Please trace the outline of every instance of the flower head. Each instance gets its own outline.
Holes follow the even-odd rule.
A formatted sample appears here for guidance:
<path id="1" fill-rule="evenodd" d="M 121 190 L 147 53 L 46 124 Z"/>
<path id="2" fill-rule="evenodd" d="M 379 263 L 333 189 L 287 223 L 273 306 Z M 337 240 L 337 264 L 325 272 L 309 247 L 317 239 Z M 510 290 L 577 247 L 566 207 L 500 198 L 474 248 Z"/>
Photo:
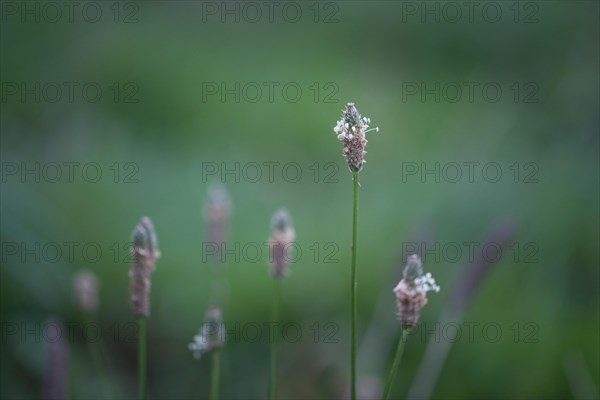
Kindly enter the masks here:
<path id="1" fill-rule="evenodd" d="M 156 232 L 152 223 L 148 217 L 143 217 L 132 233 L 132 240 L 133 244 L 132 251 L 132 263 L 129 275 L 131 280 L 130 285 L 130 294 L 131 308 L 134 315 L 148 317 L 150 313 L 149 295 L 150 291 L 150 274 L 155 268 L 155 261 L 160 255 L 158 248 Z"/>
<path id="2" fill-rule="evenodd" d="M 95 274 L 88 270 L 82 270 L 75 275 L 74 282 L 75 295 L 77 303 L 81 310 L 85 312 L 95 312 L 98 306 L 98 280 Z"/>
<path id="3" fill-rule="evenodd" d="M 188 348 L 193 354 L 194 358 L 199 359 L 204 354 L 208 352 L 220 349 L 225 345 L 225 328 L 220 309 L 215 306 L 211 306 L 206 313 L 205 319 L 197 335 L 194 336 L 192 342 L 188 344 Z"/>
<path id="4" fill-rule="evenodd" d="M 289 262 L 288 253 L 290 245 L 295 239 L 295 231 L 292 226 L 291 216 L 286 208 L 281 208 L 274 213 L 271 222 L 271 226 L 272 232 L 268 242 L 270 252 L 269 265 L 272 276 L 276 278 L 281 278 L 287 274 Z"/>
<path id="5" fill-rule="evenodd" d="M 219 186 L 210 186 L 207 199 L 203 209 L 203 213 L 207 226 L 207 230 L 210 243 L 220 245 L 225 241 L 227 224 L 231 213 L 231 200 L 227 191 L 223 186 L 217 185 Z"/>
<path id="6" fill-rule="evenodd" d="M 407 259 L 407 264 L 403 272 L 403 278 L 393 290 L 395 292 L 399 319 L 403 325 L 410 327 L 414 326 L 418 321 L 420 314 L 420 309 L 427 304 L 427 292 L 432 291 L 439 292 L 440 288 L 436 283 L 430 273 L 424 274 L 421 260 L 418 255 L 412 255 Z"/>
<path id="7" fill-rule="evenodd" d="M 343 144 L 343 154 L 352 172 L 359 172 L 365 163 L 364 156 L 366 153 L 365 149 L 367 144 L 366 133 L 373 130 L 378 132 L 378 128 L 369 129 L 370 119 L 361 116 L 353 103 L 348 103 L 344 111 L 342 109 L 342 117 L 333 129 L 338 138 Z"/>

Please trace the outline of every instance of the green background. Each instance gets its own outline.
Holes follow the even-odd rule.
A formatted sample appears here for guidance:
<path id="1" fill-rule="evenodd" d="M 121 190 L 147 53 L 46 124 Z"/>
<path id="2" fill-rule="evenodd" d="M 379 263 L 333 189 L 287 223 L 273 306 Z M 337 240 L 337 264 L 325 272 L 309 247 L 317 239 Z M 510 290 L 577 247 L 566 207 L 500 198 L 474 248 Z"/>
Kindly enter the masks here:
<path id="1" fill-rule="evenodd" d="M 459 3 L 461 17 L 439 2 L 347 1 L 316 4 L 312 2 L 279 3 L 270 22 L 265 2 L 257 3 L 263 15 L 254 23 L 255 11 L 238 2 L 228 3 L 239 15 L 206 14 L 207 7 L 225 7 L 220 3 L 154 1 L 146 3 L 96 2 L 102 13 L 97 23 L 87 21 L 76 7 L 72 23 L 65 14 L 55 23 L 38 2 L 40 22 L 22 11 L 25 3 L 2 2 L 1 49 L 2 112 L 1 291 L 2 344 L 0 377 L 2 398 L 38 397 L 44 362 L 43 328 L 49 315 L 75 325 L 84 322 L 73 300 L 72 277 L 82 267 L 95 271 L 101 282 L 98 322 L 102 328 L 102 346 L 111 366 L 102 374 L 95 366 L 80 331 L 70 343 L 69 395 L 75 398 L 104 398 L 106 385 L 115 398 L 136 396 L 136 343 L 128 301 L 127 241 L 134 226 L 144 214 L 154 220 L 162 255 L 152 276 L 151 317 L 148 322 L 148 394 L 150 398 L 195 398 L 208 396 L 210 357 L 194 360 L 186 346 L 199 327 L 216 287 L 229 288 L 222 305 L 226 326 L 233 331 L 223 353 L 222 394 L 223 398 L 265 398 L 268 379 L 268 330 L 262 325 L 270 320 L 272 289 L 265 246 L 259 260 L 241 250 L 250 243 L 262 243 L 270 236 L 270 215 L 283 205 L 291 211 L 301 253 L 283 284 L 283 321 L 300 325 L 301 338 L 280 343 L 280 398 L 327 398 L 347 396 L 349 371 L 349 303 L 352 182 L 333 129 L 345 102 L 353 101 L 381 132 L 368 134 L 368 163 L 361 174 L 358 262 L 359 296 L 359 389 L 371 398 L 390 367 L 399 330 L 392 290 L 400 278 L 408 247 L 415 243 L 435 250 L 421 256 L 443 290 L 431 294 L 420 319 L 424 325 L 410 336 L 393 395 L 405 398 L 442 310 L 470 262 L 464 242 L 488 243 L 488 233 L 500 224 L 515 224 L 515 234 L 470 301 L 464 320 L 475 324 L 473 341 L 464 323 L 432 393 L 435 398 L 569 398 L 598 395 L 600 368 L 599 333 L 599 26 L 597 1 L 481 2 L 471 18 L 464 3 Z M 221 267 L 202 250 L 207 234 L 201 211 L 210 185 L 222 180 L 234 203 L 227 238 L 234 252 Z M 86 181 L 78 168 L 71 183 L 64 168 L 59 182 L 7 174 L 11 166 L 33 168 L 37 161 L 41 169 L 49 163 L 99 163 L 103 176 L 95 183 Z M 58 243 L 64 253 L 55 262 L 50 255 L 20 255 L 37 244 Z M 52 83 L 77 82 L 72 102 L 65 91 L 52 103 Z M 404 174 L 411 163 L 431 169 L 439 162 L 441 177 Z M 87 101 L 79 89 L 91 82 L 101 86 L 103 96 L 98 102 Z M 239 167 L 239 180 L 234 175 L 202 177 L 210 162 L 222 169 Z M 250 164 L 279 163 L 271 183 L 265 166 L 256 182 Z M 450 165 L 480 162 L 471 181 L 465 166 L 457 183 Z M 231 89 L 239 82 L 239 96 L 206 93 L 213 82 Z M 93 263 L 81 250 L 86 243 L 97 243 L 103 254 Z M 441 85 L 438 94 L 407 94 L 406 89 L 423 83 L 427 89 Z M 503 90 L 495 103 L 481 92 L 489 83 Z M 503 172 L 496 183 L 481 168 L 491 162 Z M 281 173 L 288 162 L 301 169 L 299 181 Z M 454 243 L 463 251 L 458 260 L 441 249 Z M 298 85 L 303 92 L 293 102 L 294 91 L 282 92 L 284 85 Z M 21 90 L 40 82 L 40 99 Z M 78 242 L 72 260 L 65 251 L 64 242 Z M 252 323 L 263 327 L 262 337 L 254 341 Z M 276 82 L 272 102 L 264 82 Z M 214 269 L 219 268 L 226 283 L 216 284 Z M 440 325 L 441 341 L 455 337 Z M 476 84 L 471 102 L 464 83 Z M 502 12 L 498 22 L 489 21 L 497 8 Z M 256 84 L 264 90 L 254 103 Z M 454 102 L 456 85 L 464 90 Z M 293 22 L 296 6 L 303 13 Z M 6 245 L 20 248 L 15 256 Z M 490 341 L 499 325 L 499 339 Z M 426 8 L 440 11 L 421 15 Z M 333 248 L 332 262 L 324 262 Z"/>

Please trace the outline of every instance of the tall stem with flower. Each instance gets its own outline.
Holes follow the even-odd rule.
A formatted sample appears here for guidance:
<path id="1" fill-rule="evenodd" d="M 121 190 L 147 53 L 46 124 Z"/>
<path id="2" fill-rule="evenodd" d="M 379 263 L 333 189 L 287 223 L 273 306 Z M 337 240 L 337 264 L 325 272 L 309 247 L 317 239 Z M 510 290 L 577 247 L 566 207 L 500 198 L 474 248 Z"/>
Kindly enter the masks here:
<path id="1" fill-rule="evenodd" d="M 350 391 L 352 400 L 356 399 L 356 366 L 357 344 L 356 330 L 357 310 L 357 279 L 356 274 L 358 230 L 358 205 L 359 173 L 366 162 L 364 158 L 366 153 L 365 149 L 367 144 L 366 133 L 370 131 L 378 131 L 378 127 L 369 129 L 370 119 L 362 116 L 358 111 L 353 103 L 347 103 L 346 107 L 342 112 L 342 117 L 333 129 L 337 136 L 343 145 L 343 154 L 347 162 L 353 178 L 353 212 L 351 277 L 351 386 Z"/>
<path id="2" fill-rule="evenodd" d="M 193 341 L 188 344 L 188 349 L 192 352 L 194 359 L 200 359 L 205 353 L 212 353 L 211 383 L 210 385 L 209 398 L 212 400 L 217 400 L 219 397 L 220 381 L 220 353 L 225 344 L 225 327 L 220 309 L 213 305 L 206 312 L 204 321 L 197 335 L 193 336 Z"/>
<path id="3" fill-rule="evenodd" d="M 409 257 L 406 266 L 403 271 L 403 278 L 393 290 L 396 295 L 396 299 L 398 312 L 398 317 L 402 326 L 402 332 L 399 341 L 394 361 L 384 389 L 383 399 L 388 400 L 396 374 L 399 367 L 405 343 L 409 332 L 416 324 L 420 316 L 420 309 L 427 304 L 427 292 L 432 291 L 439 292 L 440 288 L 435 282 L 430 272 L 424 274 L 421 260 L 419 256 L 415 254 Z"/>
<path id="4" fill-rule="evenodd" d="M 129 273 L 130 277 L 130 302 L 132 311 L 138 320 L 138 399 L 145 399 L 146 383 L 146 320 L 150 315 L 150 288 L 151 284 L 150 277 L 155 268 L 155 261 L 160 255 L 158 248 L 156 233 L 152 221 L 147 217 L 143 217 L 132 233 L 132 265 Z"/>
<path id="5" fill-rule="evenodd" d="M 273 215 L 271 221 L 271 235 L 267 242 L 269 246 L 269 269 L 274 281 L 274 287 L 272 303 L 272 319 L 271 323 L 278 325 L 281 299 L 281 279 L 288 275 L 289 269 L 289 260 L 287 254 L 287 250 L 294 241 L 296 236 L 289 211 L 285 208 L 279 208 Z M 277 334 L 270 340 L 270 374 L 268 396 L 269 399 L 273 400 L 277 398 L 277 350 L 278 346 L 277 339 Z"/>

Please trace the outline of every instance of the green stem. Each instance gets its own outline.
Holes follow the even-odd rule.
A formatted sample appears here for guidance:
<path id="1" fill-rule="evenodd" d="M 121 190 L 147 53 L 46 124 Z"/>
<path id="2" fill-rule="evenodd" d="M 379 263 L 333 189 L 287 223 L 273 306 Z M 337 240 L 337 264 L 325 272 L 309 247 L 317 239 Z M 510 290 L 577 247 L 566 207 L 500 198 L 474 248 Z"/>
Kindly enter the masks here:
<path id="1" fill-rule="evenodd" d="M 411 328 L 403 327 L 401 336 L 399 340 L 395 357 L 391 370 L 386 383 L 383 395 L 383 399 L 385 400 L 389 399 L 389 397 L 394 380 L 398 370 L 404 349 L 404 345 L 406 341 L 406 337 L 410 329 Z"/>
<path id="2" fill-rule="evenodd" d="M 87 344 L 92 360 L 95 367 L 97 376 L 103 377 L 107 377 L 105 366 L 107 363 L 104 357 L 105 353 L 102 348 L 103 348 L 101 340 L 94 342 L 86 340 Z M 107 379 L 102 379 L 102 383 L 104 394 L 104 398 L 109 399 L 114 397 L 111 390 Z M 84 313 L 84 321 L 87 326 L 93 324 L 97 318 L 95 318 L 95 314 L 91 313 Z"/>
<path id="3" fill-rule="evenodd" d="M 217 400 L 219 397 L 220 375 L 220 350 L 217 349 L 212 352 L 212 372 L 211 376 L 210 399 L 212 400 Z"/>
<path id="4" fill-rule="evenodd" d="M 146 366 L 146 321 L 145 317 L 139 317 L 138 320 L 138 399 L 143 400 L 145 397 Z"/>
<path id="5" fill-rule="evenodd" d="M 359 185 L 358 176 L 358 172 L 353 172 L 353 219 L 352 242 L 352 253 L 351 276 L 351 399 L 356 400 L 356 363 L 357 349 L 356 326 L 357 308 L 356 293 L 357 289 L 356 270 L 357 237 L 358 231 L 358 191 Z"/>
<path id="6" fill-rule="evenodd" d="M 277 334 L 275 333 L 273 337 L 270 338 L 270 370 L 269 393 L 268 399 L 275 400 L 277 396 Z M 274 293 L 272 303 L 272 315 L 271 322 L 275 327 L 279 322 L 279 309 L 281 284 L 278 278 L 274 278 Z"/>

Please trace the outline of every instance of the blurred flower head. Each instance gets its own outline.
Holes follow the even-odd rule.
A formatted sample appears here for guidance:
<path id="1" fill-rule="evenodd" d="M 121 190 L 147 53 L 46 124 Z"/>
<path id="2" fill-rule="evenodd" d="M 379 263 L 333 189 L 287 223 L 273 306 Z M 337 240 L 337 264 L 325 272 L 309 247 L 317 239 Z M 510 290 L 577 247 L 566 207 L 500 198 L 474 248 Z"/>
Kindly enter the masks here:
<path id="1" fill-rule="evenodd" d="M 97 310 L 98 306 L 98 279 L 94 273 L 88 270 L 81 270 L 74 276 L 74 290 L 77 303 L 80 309 L 85 312 L 93 312 Z"/>
<path id="2" fill-rule="evenodd" d="M 398 317 L 403 326 L 413 327 L 418 321 L 421 308 L 427 304 L 427 292 L 432 291 L 439 292 L 440 288 L 436 283 L 430 273 L 424 274 L 421 260 L 419 256 L 415 254 L 408 257 L 407 263 L 403 271 L 403 278 L 393 290 L 396 295 L 396 300 L 398 312 Z"/>
<path id="3" fill-rule="evenodd" d="M 203 215 L 206 222 L 207 228 L 208 241 L 211 243 L 220 244 L 224 242 L 226 238 L 227 223 L 231 214 L 232 205 L 230 197 L 224 186 L 220 185 L 214 185 L 209 188 L 207 198 L 203 208 Z"/>
<path id="4" fill-rule="evenodd" d="M 220 309 L 215 306 L 211 306 L 206 313 L 205 319 L 197 335 L 194 336 L 192 342 L 188 344 L 188 348 L 193 354 L 194 358 L 199 359 L 205 353 L 220 349 L 225 345 L 225 328 Z"/>
<path id="5" fill-rule="evenodd" d="M 134 315 L 148 317 L 150 314 L 150 305 L 149 301 L 150 287 L 150 274 L 155 268 L 155 261 L 160 255 L 158 248 L 156 232 L 152 223 L 148 217 L 143 217 L 132 233 L 132 240 L 133 244 L 132 253 L 132 265 L 129 273 L 130 279 L 130 296 L 131 308 Z"/>
<path id="6" fill-rule="evenodd" d="M 269 265 L 272 276 L 276 278 L 281 278 L 287 274 L 289 265 L 288 251 L 291 243 L 295 241 L 295 231 L 292 226 L 292 222 L 289 212 L 286 208 L 281 208 L 273 214 L 271 222 L 271 236 L 268 240 L 269 250 L 270 250 L 269 259 Z"/>

